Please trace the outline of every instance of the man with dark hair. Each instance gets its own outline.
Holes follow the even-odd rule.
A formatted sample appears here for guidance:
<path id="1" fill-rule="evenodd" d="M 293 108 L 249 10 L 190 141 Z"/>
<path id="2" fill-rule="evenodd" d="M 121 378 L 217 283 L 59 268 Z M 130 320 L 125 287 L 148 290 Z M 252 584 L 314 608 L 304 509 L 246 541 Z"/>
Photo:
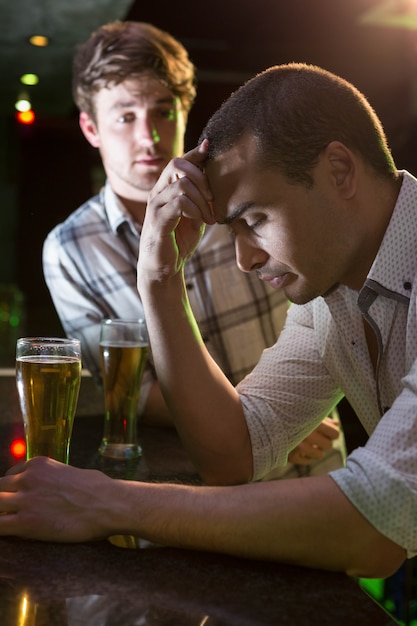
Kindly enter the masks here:
<path id="1" fill-rule="evenodd" d="M 221 107 L 205 128 L 199 147 L 169 163 L 151 192 L 143 228 L 138 267 L 138 285 L 146 312 L 157 374 L 178 429 L 203 477 L 213 486 L 158 485 L 123 482 L 42 459 L 33 459 L 0 480 L 0 508 L 9 515 L 0 516 L 0 533 L 73 541 L 120 532 L 133 533 L 160 543 L 345 571 L 355 576 L 382 577 L 392 574 L 405 559 L 417 555 L 417 314 L 417 181 L 409 172 L 396 170 L 382 127 L 366 99 L 346 81 L 322 69 L 300 63 L 271 68 L 242 87 Z M 206 351 L 186 296 L 183 268 L 200 241 L 202 225 L 218 222 L 234 232 L 238 266 L 282 290 L 292 302 L 284 330 L 275 345 L 264 352 L 253 372 L 234 388 Z M 345 467 L 324 476 L 257 483 L 257 479 L 285 460 L 288 450 L 316 425 L 344 392 L 370 435 L 366 445 L 349 454 Z M 305 147 L 310 154 L 305 166 L 309 177 L 295 180 L 297 153 Z M 272 128 L 282 123 L 288 131 L 285 150 L 280 149 L 280 134 L 271 137 Z M 299 124 L 307 120 L 303 143 L 299 144 Z M 244 108 L 254 93 L 257 101 L 249 111 Z M 243 112 L 238 126 L 233 126 L 237 111 Z M 329 132 L 325 135 L 327 111 Z"/>

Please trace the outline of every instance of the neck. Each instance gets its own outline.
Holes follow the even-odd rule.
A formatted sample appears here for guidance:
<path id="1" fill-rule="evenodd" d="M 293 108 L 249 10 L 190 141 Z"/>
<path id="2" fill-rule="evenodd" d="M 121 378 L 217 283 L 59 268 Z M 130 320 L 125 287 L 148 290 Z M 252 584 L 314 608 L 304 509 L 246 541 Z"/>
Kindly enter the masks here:
<path id="1" fill-rule="evenodd" d="M 138 223 L 143 224 L 144 219 L 147 205 L 146 202 L 136 201 L 122 196 L 118 194 L 116 194 L 133 219 Z"/>
<path id="2" fill-rule="evenodd" d="M 123 205 L 133 219 L 138 223 L 143 224 L 149 192 L 151 190 L 139 189 L 120 180 L 113 176 L 111 172 L 106 172 L 107 176 L 107 180 L 110 185 L 113 192 Z"/>
<path id="3" fill-rule="evenodd" d="M 356 265 L 358 272 L 353 281 L 348 284 L 351 288 L 358 290 L 362 287 L 382 243 L 384 236 L 393 213 L 400 190 L 402 182 L 402 176 L 398 175 L 395 181 L 385 184 L 374 185 L 369 193 L 365 198 L 363 214 L 365 218 L 362 224 L 363 228 L 361 237 L 357 239 L 360 243 L 355 252 L 356 261 Z M 364 207 L 370 207 L 371 210 L 366 211 Z"/>

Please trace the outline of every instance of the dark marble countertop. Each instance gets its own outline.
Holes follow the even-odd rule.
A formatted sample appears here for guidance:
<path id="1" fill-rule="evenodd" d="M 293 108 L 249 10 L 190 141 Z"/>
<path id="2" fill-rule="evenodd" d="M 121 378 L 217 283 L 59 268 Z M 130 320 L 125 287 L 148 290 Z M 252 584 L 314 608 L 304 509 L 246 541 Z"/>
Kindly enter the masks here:
<path id="1" fill-rule="evenodd" d="M 158 547 L 135 550 L 118 548 L 106 542 L 73 545 L 27 542 L 10 539 L 0 539 L 0 610 L 2 626 L 15 626 L 33 622 L 19 622 L 18 617 L 26 600 L 44 619 L 32 623 L 37 626 L 46 625 L 127 626 L 143 624 L 151 626 L 219 626 L 303 625 L 340 626 L 346 625 L 381 626 L 395 623 L 360 588 L 356 582 L 343 575 L 276 564 L 245 560 L 220 555 Z"/>
<path id="2" fill-rule="evenodd" d="M 366 594 L 355 580 L 345 575 L 274 563 L 242 559 L 216 554 L 157 546 L 139 541 L 137 549 L 125 549 L 104 541 L 81 544 L 61 544 L 30 541 L 10 537 L 0 539 L 0 626 L 255 626 L 272 625 L 387 626 L 397 623 Z M 70 463 L 82 467 L 97 467 L 113 475 L 133 479 L 199 483 L 199 478 L 183 449 L 175 432 L 167 429 L 139 428 L 143 454 L 137 463 L 129 465 L 103 466 L 97 451 L 102 432 L 102 417 L 83 415 L 76 416 L 71 447 Z M 20 417 L 12 407 L 15 401 L 13 388 L 0 378 L 0 403 L 7 402 L 7 410 L 0 415 L 0 475 L 13 461 L 9 451 L 11 440 L 23 433 Z"/>

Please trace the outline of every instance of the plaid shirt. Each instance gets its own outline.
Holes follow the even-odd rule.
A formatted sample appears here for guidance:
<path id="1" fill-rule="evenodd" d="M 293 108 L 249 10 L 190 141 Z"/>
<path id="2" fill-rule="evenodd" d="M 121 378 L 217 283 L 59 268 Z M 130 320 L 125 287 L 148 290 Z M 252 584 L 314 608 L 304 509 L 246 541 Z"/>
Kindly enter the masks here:
<path id="1" fill-rule="evenodd" d="M 100 380 L 99 338 L 100 322 L 105 317 L 134 318 L 142 316 L 143 311 L 137 290 L 137 263 L 141 226 L 133 221 L 107 183 L 98 195 L 92 198 L 51 231 L 44 244 L 43 255 L 44 276 L 56 309 L 66 334 L 81 339 L 82 345 L 83 365 L 88 368 L 96 379 Z M 256 364 L 263 349 L 273 344 L 280 333 L 287 312 L 287 301 L 282 291 L 274 290 L 254 276 L 241 272 L 236 265 L 234 245 L 229 232 L 223 225 L 208 226 L 199 248 L 185 266 L 185 278 L 191 306 L 208 349 L 230 380 L 236 385 Z M 154 375 L 150 362 L 144 384 Z"/>

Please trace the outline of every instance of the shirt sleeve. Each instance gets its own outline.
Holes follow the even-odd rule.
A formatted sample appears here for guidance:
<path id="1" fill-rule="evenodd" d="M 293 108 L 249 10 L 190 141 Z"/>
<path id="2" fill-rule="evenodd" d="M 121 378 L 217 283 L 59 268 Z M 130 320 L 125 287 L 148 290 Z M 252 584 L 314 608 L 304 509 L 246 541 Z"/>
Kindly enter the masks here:
<path id="1" fill-rule="evenodd" d="M 59 318 L 67 336 L 75 337 L 81 339 L 83 366 L 88 368 L 96 380 L 100 375 L 99 338 L 100 320 L 104 317 L 100 307 L 95 305 L 93 295 L 89 289 L 82 274 L 78 271 L 77 264 L 67 252 L 66 247 L 60 243 L 57 231 L 53 230 L 48 236 L 43 245 L 43 265 L 44 277 Z"/>
<path id="2" fill-rule="evenodd" d="M 417 361 L 403 380 L 403 389 L 390 408 L 383 416 L 364 447 L 356 449 L 347 457 L 346 468 L 331 473 L 332 477 L 351 502 L 374 527 L 397 544 L 406 548 L 409 559 L 417 555 L 417 388 Z"/>
<path id="3" fill-rule="evenodd" d="M 82 229 L 84 235 L 66 228 L 63 232 L 58 225 L 46 238 L 43 248 L 43 268 L 45 280 L 58 315 L 67 336 L 79 338 L 81 342 L 83 366 L 89 370 L 100 387 L 102 383 L 102 379 L 99 344 L 101 319 L 108 317 L 137 317 L 143 314 L 141 303 L 135 285 L 136 275 L 120 256 L 119 251 L 122 242 L 118 242 L 117 250 L 112 250 L 96 241 L 94 246 Z M 155 378 L 153 366 L 149 361 L 143 376 L 140 398 L 139 413 L 143 410 L 150 389 Z"/>
<path id="4" fill-rule="evenodd" d="M 237 387 L 244 410 L 251 439 L 254 465 L 253 480 L 258 480 L 277 466 L 286 464 L 288 453 L 319 425 L 323 418 L 331 412 L 343 395 L 324 365 L 316 346 L 312 325 L 312 314 L 309 306 L 300 307 L 292 305 L 289 310 L 285 326 L 276 344 L 263 352 L 261 359 L 255 368 Z"/>

